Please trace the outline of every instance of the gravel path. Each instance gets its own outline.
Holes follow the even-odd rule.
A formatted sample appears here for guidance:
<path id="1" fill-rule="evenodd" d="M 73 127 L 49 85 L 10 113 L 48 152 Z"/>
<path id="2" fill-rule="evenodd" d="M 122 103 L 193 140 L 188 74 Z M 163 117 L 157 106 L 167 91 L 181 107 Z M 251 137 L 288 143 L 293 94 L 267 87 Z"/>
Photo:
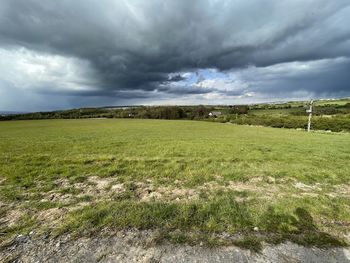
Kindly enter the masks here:
<path id="1" fill-rule="evenodd" d="M 229 247 L 209 248 L 201 246 L 178 245 L 168 244 L 158 245 L 154 243 L 151 232 L 131 232 L 117 233 L 109 236 L 103 235 L 97 237 L 73 239 L 67 236 L 54 239 L 36 238 L 32 238 L 28 236 L 19 236 L 8 246 L 0 251 L 0 262 L 129 262 L 199 262 L 203 263 L 208 262 L 305 262 L 350 262 L 350 252 L 349 248 L 334 248 L 328 249 L 312 248 L 308 248 L 287 242 L 279 245 L 266 245 L 261 252 L 257 253 L 247 250 L 231 246 Z"/>

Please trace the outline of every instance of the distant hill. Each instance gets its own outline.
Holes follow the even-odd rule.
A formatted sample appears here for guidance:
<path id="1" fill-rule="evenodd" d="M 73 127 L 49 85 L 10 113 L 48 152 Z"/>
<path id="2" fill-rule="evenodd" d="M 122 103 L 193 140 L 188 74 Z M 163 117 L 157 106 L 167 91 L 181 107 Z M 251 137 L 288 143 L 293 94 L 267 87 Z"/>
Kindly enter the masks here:
<path id="1" fill-rule="evenodd" d="M 1 111 L 0 109 L 0 115 L 5 116 L 10 115 L 23 114 L 30 113 L 28 112 L 14 111 Z"/>

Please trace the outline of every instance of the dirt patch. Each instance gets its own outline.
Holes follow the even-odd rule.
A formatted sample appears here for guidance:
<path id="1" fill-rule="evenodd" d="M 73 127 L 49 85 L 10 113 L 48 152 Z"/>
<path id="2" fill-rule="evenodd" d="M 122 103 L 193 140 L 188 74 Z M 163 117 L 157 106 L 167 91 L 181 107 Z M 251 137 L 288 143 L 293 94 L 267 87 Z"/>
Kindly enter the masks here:
<path id="1" fill-rule="evenodd" d="M 115 180 L 116 179 L 108 178 L 101 178 L 96 176 L 92 176 L 88 178 L 88 180 L 89 182 L 95 185 L 95 187 L 99 190 L 103 190 L 112 185 Z"/>
<path id="2" fill-rule="evenodd" d="M 345 197 L 350 198 L 350 185 L 343 184 L 337 185 L 333 185 L 331 189 L 325 190 L 325 186 L 319 183 L 317 183 L 314 185 L 308 185 L 300 182 L 296 182 L 293 187 L 297 189 L 300 191 L 299 195 L 301 196 L 305 196 L 316 197 L 322 194 L 333 198 L 338 197 Z"/>
<path id="3" fill-rule="evenodd" d="M 6 178 L 2 177 L 0 177 L 0 184 L 1 184 L 6 181 Z"/>
<path id="4" fill-rule="evenodd" d="M 312 185 L 307 185 L 303 183 L 299 182 L 298 182 L 296 183 L 295 183 L 294 187 L 301 190 L 306 191 L 320 191 L 323 189 L 320 186 L 320 184 Z"/>
<path id="5" fill-rule="evenodd" d="M 6 218 L 9 220 L 7 224 L 8 227 L 11 227 L 15 226 L 16 223 L 25 215 L 24 211 L 19 211 L 21 210 L 13 209 L 15 210 L 10 210 L 7 215 Z"/>
<path id="6" fill-rule="evenodd" d="M 52 192 L 51 191 L 48 195 L 47 199 L 43 199 L 40 201 L 47 201 L 58 202 L 64 205 L 71 203 L 73 200 L 73 195 L 71 194 L 67 194 Z"/>
<path id="7" fill-rule="evenodd" d="M 202 194 L 215 194 L 215 192 L 220 191 L 250 192 L 257 193 L 264 193 L 264 198 L 272 197 L 281 190 L 277 185 L 271 185 L 257 184 L 257 182 L 262 182 L 255 180 L 254 183 L 250 181 L 246 183 L 233 181 L 224 182 L 220 183 L 216 181 L 207 182 L 202 185 L 192 188 L 188 188 L 181 186 L 179 182 L 174 186 L 163 186 L 155 188 L 151 182 L 139 184 L 135 184 L 138 186 L 137 192 L 138 191 L 141 201 L 163 200 L 170 201 L 179 201 L 198 200 Z M 241 201 L 247 198 L 237 197 L 237 201 Z"/>
<path id="8" fill-rule="evenodd" d="M 341 184 L 343 185 L 334 186 L 335 190 L 336 188 L 336 193 L 339 195 L 347 197 L 350 197 L 350 185 L 349 185 Z"/>
<path id="9" fill-rule="evenodd" d="M 47 193 L 43 200 L 56 201 L 64 204 L 85 202 L 108 201 L 127 191 L 132 193 L 133 198 L 137 198 L 141 201 L 145 202 L 158 201 L 192 201 L 200 199 L 201 194 L 214 194 L 218 191 L 244 192 L 248 193 L 246 197 L 238 196 L 236 201 L 242 201 L 249 198 L 249 193 L 253 193 L 256 198 L 268 199 L 271 200 L 277 196 L 290 195 L 294 195 L 298 197 L 306 196 L 317 197 L 322 190 L 322 184 L 308 185 L 297 181 L 292 184 L 298 193 L 292 193 L 289 191 L 285 191 L 284 184 L 277 183 L 273 177 L 252 177 L 248 182 L 230 181 L 226 181 L 222 178 L 218 178 L 214 181 L 207 182 L 202 185 L 190 188 L 183 186 L 181 181 L 176 180 L 173 185 L 165 186 L 157 186 L 153 181 L 149 179 L 143 182 L 134 182 L 126 184 L 120 183 L 114 178 L 101 178 L 97 176 L 90 176 L 86 182 L 70 184 L 67 179 L 61 179 L 55 182 L 59 186 L 55 190 Z M 350 186 L 345 185 L 341 185 L 334 190 L 324 194 L 338 196 L 350 196 Z M 77 194 L 61 193 L 60 189 L 69 187 L 78 192 Z M 90 201 L 76 199 L 83 199 L 90 196 Z"/>
<path id="10" fill-rule="evenodd" d="M 52 228 L 59 225 L 59 224 L 63 218 L 68 212 L 69 210 L 66 208 L 52 208 L 44 210 L 38 212 L 37 217 L 38 220 L 41 225 L 44 226 Z"/>
<path id="11" fill-rule="evenodd" d="M 43 202 L 50 201 L 54 202 L 58 202 L 64 205 L 75 204 L 79 199 L 87 196 L 91 198 L 91 201 L 111 200 L 112 196 L 117 193 L 125 191 L 123 184 L 117 183 L 114 178 L 100 178 L 96 176 L 92 176 L 87 179 L 87 183 L 77 183 L 71 184 L 68 179 L 60 179 L 55 181 L 56 186 L 57 185 L 56 189 L 48 192 L 44 194 L 44 198 L 40 201 Z M 66 190 L 69 193 L 65 193 Z M 79 201 L 82 202 L 87 202 L 85 201 Z"/>
<path id="12" fill-rule="evenodd" d="M 196 200 L 199 198 L 199 193 L 198 189 L 181 188 L 171 187 L 159 187 L 155 189 L 156 188 L 150 187 L 148 187 L 145 189 L 140 188 L 138 191 L 140 194 L 140 200 L 145 202 L 149 201 L 158 200 L 175 201 Z"/>
<path id="13" fill-rule="evenodd" d="M 9 209 L 5 214 L 0 220 L 0 227 L 2 228 L 6 228 L 15 226 L 18 221 L 25 215 L 25 212 L 21 210 L 17 209 Z"/>

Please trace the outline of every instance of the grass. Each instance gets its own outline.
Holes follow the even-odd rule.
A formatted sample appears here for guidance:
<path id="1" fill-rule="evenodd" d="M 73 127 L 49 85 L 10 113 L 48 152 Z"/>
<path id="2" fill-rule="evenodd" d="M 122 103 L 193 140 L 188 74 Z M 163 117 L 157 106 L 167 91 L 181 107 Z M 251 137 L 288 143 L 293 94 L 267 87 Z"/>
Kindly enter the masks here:
<path id="1" fill-rule="evenodd" d="M 322 246 L 331 245 L 344 245 L 342 234 L 350 231 L 349 191 L 350 171 L 349 161 L 350 151 L 350 134 L 335 134 L 307 133 L 300 131 L 191 121 L 137 120 L 102 120 L 60 120 L 0 122 L 0 197 L 5 206 L 4 217 L 10 217 L 10 211 L 27 211 L 12 225 L 1 229 L 5 236 L 37 229 L 44 229 L 60 234 L 70 231 L 77 234 L 90 233 L 106 228 L 118 229 L 153 229 L 161 232 L 166 239 L 176 242 L 203 242 L 210 244 L 227 242 L 246 247 L 259 248 L 262 241 L 273 242 L 291 240 L 297 243 Z M 240 235 L 239 239 L 226 240 L 220 236 L 225 232 L 232 236 Z M 121 185 L 123 191 L 115 192 L 113 185 Z M 142 199 L 155 193 L 156 198 Z"/>
<path id="2" fill-rule="evenodd" d="M 344 105 L 350 102 L 350 99 L 349 98 L 345 98 L 343 99 L 326 100 L 321 100 L 315 101 L 315 105 L 317 106 L 332 105 Z"/>

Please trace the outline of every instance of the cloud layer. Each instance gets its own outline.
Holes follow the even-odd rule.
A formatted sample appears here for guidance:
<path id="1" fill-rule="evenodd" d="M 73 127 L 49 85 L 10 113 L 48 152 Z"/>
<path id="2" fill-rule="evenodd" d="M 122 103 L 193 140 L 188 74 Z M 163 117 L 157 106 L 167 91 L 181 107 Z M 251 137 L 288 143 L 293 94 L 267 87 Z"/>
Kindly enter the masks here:
<path id="1" fill-rule="evenodd" d="M 117 0 L 77 0 L 73 1 L 3 0 L 0 7 L 0 108 L 12 110 L 34 110 L 109 104 L 160 103 L 176 103 L 180 104 L 199 103 L 205 104 L 251 102 L 265 100 L 350 95 L 350 60 L 350 4 L 348 0 L 245 1 L 205 0 L 161 0 Z M 14 105 L 13 100 L 19 101 L 23 106 Z"/>

